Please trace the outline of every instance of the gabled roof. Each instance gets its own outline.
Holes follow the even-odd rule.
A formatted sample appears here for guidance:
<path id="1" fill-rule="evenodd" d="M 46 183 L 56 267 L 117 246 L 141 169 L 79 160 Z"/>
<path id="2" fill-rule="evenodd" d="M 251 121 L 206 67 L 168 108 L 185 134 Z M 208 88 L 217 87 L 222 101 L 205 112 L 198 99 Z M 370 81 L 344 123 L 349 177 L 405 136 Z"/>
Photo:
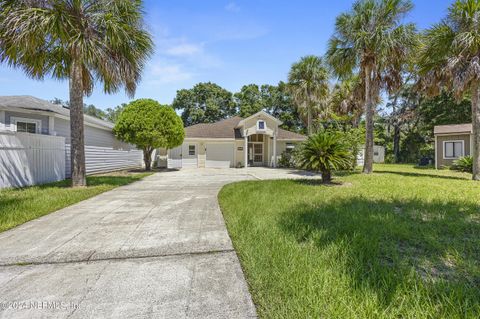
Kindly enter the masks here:
<path id="1" fill-rule="evenodd" d="M 473 132 L 472 129 L 472 125 L 473 124 L 469 123 L 468 124 L 464 124 L 444 125 L 439 125 L 434 127 L 434 134 L 470 134 Z"/>
<path id="2" fill-rule="evenodd" d="M 230 118 L 213 123 L 202 123 L 190 126 L 185 128 L 186 138 L 230 138 L 235 139 L 240 132 L 237 130 L 235 128 L 242 119 L 240 116 L 235 116 Z"/>
<path id="3" fill-rule="evenodd" d="M 70 113 L 69 109 L 42 99 L 31 96 L 24 95 L 26 96 L 0 96 L 0 108 L 3 109 L 15 108 L 29 110 L 34 111 L 49 112 L 63 116 L 68 118 L 70 117 Z M 88 115 L 84 115 L 84 119 L 86 123 L 94 124 L 106 128 L 111 129 L 115 126 L 113 123 L 96 118 Z"/>
<path id="4" fill-rule="evenodd" d="M 186 138 L 200 138 L 211 139 L 220 138 L 237 139 L 241 139 L 242 137 L 240 130 L 238 127 L 240 122 L 245 119 L 238 116 L 235 116 L 230 118 L 213 123 L 203 123 L 190 126 L 185 128 Z M 279 128 L 278 133 L 277 139 L 282 140 L 305 140 L 306 138 L 304 135 L 289 131 Z"/>
<path id="5" fill-rule="evenodd" d="M 271 119 L 279 125 L 281 125 L 283 122 L 273 116 L 262 110 L 246 118 L 241 120 L 238 124 L 237 127 L 243 126 L 245 122 L 253 118 L 257 117 L 261 115 Z"/>

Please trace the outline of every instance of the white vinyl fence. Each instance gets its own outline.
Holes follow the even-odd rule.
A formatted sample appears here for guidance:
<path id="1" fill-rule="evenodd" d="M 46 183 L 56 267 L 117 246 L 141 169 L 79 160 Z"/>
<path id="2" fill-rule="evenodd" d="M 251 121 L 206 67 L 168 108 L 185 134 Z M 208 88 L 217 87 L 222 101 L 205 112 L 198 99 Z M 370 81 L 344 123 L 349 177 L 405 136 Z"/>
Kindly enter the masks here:
<path id="1" fill-rule="evenodd" d="M 131 168 L 142 167 L 143 161 L 143 152 L 139 150 L 116 150 L 111 148 L 91 146 L 85 145 L 85 152 L 86 170 L 87 174 L 92 174 L 118 170 Z M 66 144 L 65 149 L 65 173 L 68 178 L 71 174 L 70 149 L 70 144 Z"/>
<path id="2" fill-rule="evenodd" d="M 7 131 L 0 131 L 0 188 L 15 187 L 21 187 L 58 181 L 70 177 L 70 145 L 65 143 L 65 137 Z M 86 166 L 87 174 L 92 174 L 139 167 L 143 165 L 143 152 L 138 150 L 117 150 L 105 147 L 85 146 Z"/>
<path id="3" fill-rule="evenodd" d="M 5 131 L 0 131 L 0 188 L 11 187 L 20 187 L 57 181 L 65 179 L 65 137 Z"/>

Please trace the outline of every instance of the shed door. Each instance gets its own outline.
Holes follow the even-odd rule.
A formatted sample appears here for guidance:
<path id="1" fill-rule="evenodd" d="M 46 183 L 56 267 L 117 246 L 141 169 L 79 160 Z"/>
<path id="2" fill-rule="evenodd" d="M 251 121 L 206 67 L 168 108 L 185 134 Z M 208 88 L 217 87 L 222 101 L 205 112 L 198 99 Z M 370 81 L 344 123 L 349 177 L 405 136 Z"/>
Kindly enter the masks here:
<path id="1" fill-rule="evenodd" d="M 234 143 L 206 143 L 206 160 L 205 167 L 223 168 L 234 167 Z"/>

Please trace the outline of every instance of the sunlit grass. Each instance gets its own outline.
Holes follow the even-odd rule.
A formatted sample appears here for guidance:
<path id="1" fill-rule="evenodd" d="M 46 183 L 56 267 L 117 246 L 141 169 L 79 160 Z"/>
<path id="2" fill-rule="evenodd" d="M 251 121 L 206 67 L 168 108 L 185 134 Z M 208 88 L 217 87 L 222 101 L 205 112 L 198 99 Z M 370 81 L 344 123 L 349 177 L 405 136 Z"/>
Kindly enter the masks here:
<path id="1" fill-rule="evenodd" d="M 99 176 L 88 176 L 87 181 L 88 187 L 82 188 L 69 188 L 70 182 L 69 180 L 42 185 L 17 189 L 8 189 L 0 190 L 0 232 L 11 228 L 78 202 L 89 198 L 119 186 L 125 185 L 139 180 L 144 177 L 150 175 L 150 173 L 116 172 Z"/>
<path id="2" fill-rule="evenodd" d="M 265 318 L 480 318 L 480 183 L 469 180 L 470 175 L 446 170 L 420 169 L 405 165 L 376 165 L 374 175 L 340 174 L 335 180 L 342 183 L 336 186 L 294 180 L 241 182 L 225 186 L 219 196 L 220 202 L 230 235 L 241 260 L 260 317 Z"/>

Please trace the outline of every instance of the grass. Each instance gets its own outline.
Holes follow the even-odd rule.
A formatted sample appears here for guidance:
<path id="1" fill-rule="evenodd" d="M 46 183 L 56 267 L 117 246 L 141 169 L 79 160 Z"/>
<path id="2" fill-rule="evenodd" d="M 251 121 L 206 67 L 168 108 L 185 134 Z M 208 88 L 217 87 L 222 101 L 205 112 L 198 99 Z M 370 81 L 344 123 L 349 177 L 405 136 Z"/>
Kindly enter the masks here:
<path id="1" fill-rule="evenodd" d="M 17 189 L 8 189 L 0 190 L 0 232 L 7 230 L 31 220 L 50 213 L 117 187 L 137 181 L 146 176 L 150 175 L 150 173 L 130 172 L 123 171 L 100 175 L 87 177 L 87 181 L 88 187 L 82 188 L 69 188 L 70 181 L 68 180 L 47 184 Z"/>
<path id="2" fill-rule="evenodd" d="M 430 169 L 419 169 L 404 165 L 376 165 L 374 174 L 345 173 L 335 179 L 340 185 L 322 185 L 316 182 L 287 180 L 273 181 L 249 181 L 226 185 L 218 195 L 230 235 L 242 264 L 260 318 L 480 318 L 480 183 L 471 181 L 468 174 Z"/>

